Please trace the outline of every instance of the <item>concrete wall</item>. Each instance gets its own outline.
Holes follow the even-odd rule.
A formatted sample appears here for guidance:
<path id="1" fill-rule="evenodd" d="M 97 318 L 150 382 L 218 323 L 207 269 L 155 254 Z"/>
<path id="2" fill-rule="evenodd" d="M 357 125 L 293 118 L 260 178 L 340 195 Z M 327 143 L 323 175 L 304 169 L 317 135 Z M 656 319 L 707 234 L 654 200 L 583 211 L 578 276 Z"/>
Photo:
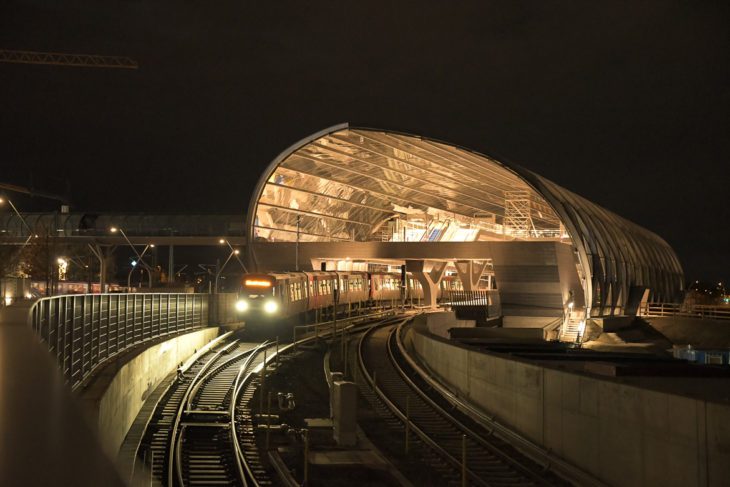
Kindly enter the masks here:
<path id="1" fill-rule="evenodd" d="M 92 419 L 98 426 L 101 440 L 105 451 L 111 458 L 115 458 L 124 439 L 147 397 L 161 382 L 167 376 L 198 349 L 217 336 L 220 328 L 212 327 L 179 336 L 145 349 L 127 361 L 107 366 L 87 389 L 82 392 L 81 397 Z"/>
<path id="2" fill-rule="evenodd" d="M 541 367 L 533 364 L 468 350 L 422 332 L 411 333 L 414 350 L 438 377 L 456 393 L 521 434 L 609 485 L 624 486 L 657 485 L 706 486 L 726 485 L 730 476 L 730 405 L 645 389 L 616 381 Z"/>
<path id="3" fill-rule="evenodd" d="M 730 320 L 720 320 L 704 319 L 689 317 L 672 316 L 670 317 L 643 317 L 651 326 L 670 340 L 673 344 L 684 345 L 690 344 L 696 348 L 730 348 Z"/>

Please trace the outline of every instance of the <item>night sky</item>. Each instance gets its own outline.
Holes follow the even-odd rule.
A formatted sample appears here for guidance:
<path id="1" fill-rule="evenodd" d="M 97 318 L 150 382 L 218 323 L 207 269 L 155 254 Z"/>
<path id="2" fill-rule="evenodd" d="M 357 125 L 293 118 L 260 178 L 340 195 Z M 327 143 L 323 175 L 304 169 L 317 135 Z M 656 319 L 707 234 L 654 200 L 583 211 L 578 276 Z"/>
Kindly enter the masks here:
<path id="1" fill-rule="evenodd" d="M 677 250 L 688 280 L 730 278 L 730 215 L 727 190 L 730 184 L 730 3 L 721 1 L 504 2 L 283 1 L 261 2 L 138 0 L 117 2 L 79 1 L 4 1 L 0 7 L 0 48 L 125 55 L 139 61 L 139 71 L 0 64 L 0 182 L 28 185 L 31 172 L 34 186 L 61 193 L 68 178 L 75 211 L 243 213 L 258 175 L 273 157 L 297 140 L 327 126 L 346 121 L 434 137 L 518 163 L 659 234 Z M 54 202 L 16 198 L 27 209 L 53 208 Z"/>

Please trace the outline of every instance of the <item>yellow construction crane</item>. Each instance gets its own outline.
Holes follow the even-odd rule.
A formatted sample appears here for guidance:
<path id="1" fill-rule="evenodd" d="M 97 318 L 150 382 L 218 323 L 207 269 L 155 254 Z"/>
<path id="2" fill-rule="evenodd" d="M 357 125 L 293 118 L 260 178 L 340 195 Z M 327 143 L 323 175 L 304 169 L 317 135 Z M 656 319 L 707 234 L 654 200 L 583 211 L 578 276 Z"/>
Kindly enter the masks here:
<path id="1" fill-rule="evenodd" d="M 113 56 L 86 54 L 66 53 L 33 51 L 0 49 L 0 62 L 11 63 L 53 65 L 80 67 L 131 69 L 138 69 L 139 65 L 136 61 L 128 57 L 120 56 Z"/>

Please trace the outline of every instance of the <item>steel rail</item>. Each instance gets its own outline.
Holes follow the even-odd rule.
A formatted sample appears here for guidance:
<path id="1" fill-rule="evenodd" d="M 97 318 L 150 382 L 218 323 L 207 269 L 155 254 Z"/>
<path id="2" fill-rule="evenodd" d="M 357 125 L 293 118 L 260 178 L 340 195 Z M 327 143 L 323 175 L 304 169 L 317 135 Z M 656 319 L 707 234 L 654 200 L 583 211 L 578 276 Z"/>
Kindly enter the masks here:
<path id="1" fill-rule="evenodd" d="M 253 485 L 257 487 L 259 486 L 251 469 L 246 460 L 240 445 L 236 428 L 236 417 L 235 413 L 239 396 L 244 387 L 250 381 L 254 374 L 253 370 L 249 371 L 255 356 L 259 354 L 261 350 L 269 347 L 272 343 L 269 341 L 263 343 L 254 349 L 245 362 L 240 368 L 233 385 L 233 390 L 229 406 L 231 439 L 236 463 L 236 467 L 243 486 L 249 486 L 246 475 L 251 479 Z M 265 359 L 261 365 L 261 372 L 265 371 L 267 364 Z M 248 370 L 248 373 L 243 377 Z"/>
<path id="2" fill-rule="evenodd" d="M 187 388 L 179 406 L 171 432 L 171 437 L 169 443 L 171 450 L 168 455 L 168 475 L 167 479 L 168 487 L 174 487 L 173 472 L 177 463 L 177 476 L 181 486 L 183 485 L 181 468 L 179 460 L 180 454 L 180 441 L 182 434 L 178 435 L 178 431 L 182 418 L 187 406 L 189 397 L 193 388 L 200 379 L 202 374 L 206 372 L 220 356 L 222 353 L 238 343 L 237 339 L 216 352 L 214 354 L 197 373 Z"/>
<path id="3" fill-rule="evenodd" d="M 191 411 L 193 402 L 201 388 L 214 376 L 230 366 L 237 361 L 250 354 L 251 350 L 246 350 L 231 357 L 214 367 L 198 380 L 192 388 L 190 395 L 187 398 L 186 411 Z M 226 353 L 230 350 L 222 349 L 221 352 Z"/>
<path id="4" fill-rule="evenodd" d="M 397 343 L 403 357 L 416 374 L 451 405 L 476 422 L 482 423 L 502 439 L 523 453 L 533 461 L 547 469 L 556 471 L 562 476 L 576 482 L 580 485 L 587 485 L 599 487 L 606 487 L 604 483 L 562 459 L 551 455 L 549 451 L 537 445 L 496 420 L 493 416 L 489 416 L 461 399 L 429 374 L 418 362 L 412 358 L 402 337 L 404 324 L 396 335 Z"/>
<path id="5" fill-rule="evenodd" d="M 393 347 L 391 342 L 398 337 L 400 331 L 407 322 L 403 322 L 389 334 L 386 344 L 389 358 L 394 367 L 406 384 L 413 390 L 432 408 L 452 423 L 456 428 L 506 463 L 510 466 L 539 484 L 546 485 L 553 485 L 548 482 L 545 482 L 541 477 L 512 457 L 505 453 L 480 435 L 474 432 L 451 414 L 445 410 L 424 392 L 408 375 L 398 362 L 393 352 Z"/>
<path id="6" fill-rule="evenodd" d="M 359 342 L 358 347 L 358 360 L 361 371 L 366 380 L 377 396 L 387 407 L 401 422 L 409 424 L 409 428 L 426 444 L 455 469 L 461 469 L 461 461 L 453 456 L 436 442 L 424 431 L 407 418 L 401 411 L 376 385 L 365 364 L 363 349 L 366 337 L 379 327 L 373 327 L 364 333 Z M 490 485 L 478 477 L 471 470 L 467 468 L 467 473 L 477 484 L 488 487 Z"/>

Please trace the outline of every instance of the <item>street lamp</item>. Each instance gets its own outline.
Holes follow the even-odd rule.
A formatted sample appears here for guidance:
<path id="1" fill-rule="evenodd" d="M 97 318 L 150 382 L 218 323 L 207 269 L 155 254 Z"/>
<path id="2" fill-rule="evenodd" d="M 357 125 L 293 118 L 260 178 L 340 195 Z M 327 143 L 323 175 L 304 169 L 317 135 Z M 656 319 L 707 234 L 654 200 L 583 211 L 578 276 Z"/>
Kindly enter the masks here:
<path id="1" fill-rule="evenodd" d="M 248 273 L 247 269 L 241 260 L 239 256 L 240 252 L 236 251 L 234 254 L 237 260 L 242 268 L 244 272 Z M 218 240 L 220 244 L 226 244 L 228 247 L 233 253 L 234 249 L 227 239 L 222 238 Z"/>
<path id="2" fill-rule="evenodd" d="M 231 251 L 228 257 L 220 268 L 216 273 L 215 277 L 214 290 L 215 294 L 218 294 L 218 286 L 219 278 L 221 274 L 232 257 L 236 256 L 239 261 L 240 264 L 240 259 L 238 259 L 240 252 L 238 249 L 234 249 L 227 241 L 221 238 L 220 243 L 227 243 Z M 242 267 L 244 265 L 241 263 Z"/>
<path id="3" fill-rule="evenodd" d="M 30 227 L 24 218 L 19 212 L 16 207 L 9 198 L 0 197 L 0 205 L 4 205 L 6 201 L 20 220 L 23 225 L 27 228 L 28 232 L 28 236 L 21 247 L 16 255 L 12 259 L 13 261 L 16 257 L 20 259 L 23 251 L 33 237 L 34 237 L 34 234 Z"/>
<path id="4" fill-rule="evenodd" d="M 149 248 L 154 248 L 156 244 L 146 244 L 141 254 L 137 250 L 135 246 L 131 242 L 121 227 L 115 227 L 113 225 L 110 229 L 111 234 L 119 232 L 124 238 L 127 243 L 132 249 L 138 260 L 132 262 L 132 268 L 128 275 L 128 288 L 131 288 L 131 275 L 137 265 L 141 265 L 148 273 L 148 278 L 149 288 L 152 288 L 152 270 L 148 264 L 142 259 Z"/>
<path id="5" fill-rule="evenodd" d="M 28 224 L 24 218 L 19 212 L 16 207 L 10 199 L 6 198 L 0 197 L 0 206 L 7 202 L 18 217 L 23 225 L 26 227 L 29 233 L 28 240 L 33 237 L 33 232 Z"/>

